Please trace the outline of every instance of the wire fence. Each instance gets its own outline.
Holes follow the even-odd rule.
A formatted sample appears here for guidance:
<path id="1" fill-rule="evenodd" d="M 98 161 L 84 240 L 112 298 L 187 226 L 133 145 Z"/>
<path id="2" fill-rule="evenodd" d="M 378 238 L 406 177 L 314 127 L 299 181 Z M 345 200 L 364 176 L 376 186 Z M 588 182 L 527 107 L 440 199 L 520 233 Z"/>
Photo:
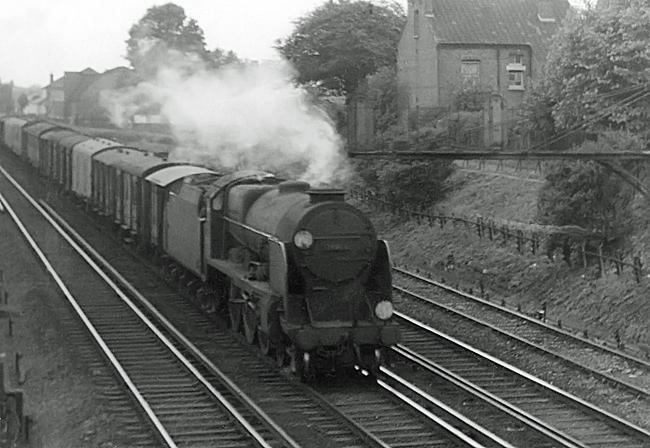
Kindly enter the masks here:
<path id="1" fill-rule="evenodd" d="M 391 213 L 403 219 L 409 219 L 421 224 L 427 224 L 433 228 L 443 229 L 450 224 L 459 231 L 470 232 L 479 237 L 504 246 L 513 245 L 520 254 L 546 255 L 551 260 L 556 260 L 558 248 L 561 252 L 561 259 L 569 266 L 581 266 L 585 269 L 596 265 L 598 278 L 610 273 L 620 276 L 630 272 L 638 283 L 649 276 L 641 256 L 631 252 L 617 251 L 613 253 L 604 253 L 606 236 L 599 233 L 591 233 L 577 226 L 549 227 L 538 226 L 539 231 L 517 228 L 483 217 L 468 217 L 444 213 L 438 210 L 424 212 L 411 210 L 368 189 L 356 188 L 350 190 L 350 196 L 359 201 L 378 210 Z"/>

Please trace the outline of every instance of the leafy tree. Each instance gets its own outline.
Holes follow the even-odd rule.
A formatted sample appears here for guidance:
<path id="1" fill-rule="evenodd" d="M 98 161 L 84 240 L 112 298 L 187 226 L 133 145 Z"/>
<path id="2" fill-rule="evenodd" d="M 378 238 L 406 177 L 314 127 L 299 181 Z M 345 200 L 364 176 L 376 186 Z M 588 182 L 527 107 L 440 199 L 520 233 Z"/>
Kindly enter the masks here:
<path id="1" fill-rule="evenodd" d="M 570 129 L 587 121 L 593 123 L 592 128 L 602 128 L 625 129 L 650 136 L 650 131 L 647 124 L 650 119 L 650 96 L 647 91 L 650 81 L 650 53 L 648 49 L 650 42 L 650 0 L 631 0 L 627 8 L 601 10 L 593 8 L 587 8 L 569 18 L 557 34 L 549 52 L 546 76 L 542 86 L 546 94 L 539 103 L 550 108 L 554 123 L 554 128 L 561 131 Z M 627 106 L 624 102 L 638 99 Z"/>
<path id="2" fill-rule="evenodd" d="M 187 17 L 183 8 L 173 3 L 169 3 L 149 8 L 144 16 L 130 28 L 127 44 L 127 54 L 126 58 L 143 79 L 151 79 L 155 77 L 159 68 L 165 66 L 170 63 L 170 50 L 176 50 L 180 57 L 178 62 L 187 65 L 187 61 L 196 62 L 198 67 L 217 68 L 224 64 L 241 62 L 231 50 L 227 52 L 218 48 L 212 51 L 207 50 L 203 31 L 195 19 Z M 196 67 L 187 67 L 191 70 Z"/>
<path id="3" fill-rule="evenodd" d="M 245 63 L 232 51 L 225 51 L 219 48 L 215 48 L 215 50 L 207 52 L 205 57 L 207 61 L 208 66 L 212 68 L 218 68 L 225 65 L 239 65 Z"/>
<path id="4" fill-rule="evenodd" d="M 647 123 L 650 119 L 650 53 L 647 49 L 650 44 L 650 0 L 632 0 L 623 8 L 602 10 L 588 7 L 568 17 L 556 36 L 549 52 L 544 79 L 533 91 L 524 107 L 528 118 L 528 125 L 539 141 L 551 139 L 551 149 L 561 150 L 566 148 L 574 135 L 565 135 L 563 140 L 558 139 L 562 134 L 582 127 L 599 134 L 599 145 L 586 141 L 576 149 L 614 151 L 622 149 L 642 150 L 647 144 L 650 133 Z M 576 225 L 589 230 L 603 232 L 611 239 L 626 235 L 630 227 L 632 186 L 650 201 L 647 189 L 629 173 L 624 164 L 613 162 L 586 162 L 552 165 L 538 200 L 540 212 L 539 219 L 543 224 L 564 225 Z M 614 138 L 606 137 L 608 132 L 613 132 Z"/>
<path id="5" fill-rule="evenodd" d="M 159 67 L 163 64 L 168 56 L 168 50 L 176 50 L 184 54 L 192 53 L 202 57 L 206 54 L 204 35 L 196 20 L 187 17 L 183 8 L 173 3 L 168 3 L 163 5 L 150 7 L 144 16 L 130 28 L 127 44 L 127 59 L 144 79 L 149 79 L 155 76 Z"/>
<path id="6" fill-rule="evenodd" d="M 368 76 L 366 80 L 365 91 L 368 102 L 373 105 L 375 131 L 381 133 L 387 131 L 397 124 L 397 78 L 396 65 L 381 67 L 377 72 Z"/>
<path id="7" fill-rule="evenodd" d="M 19 109 L 19 113 L 22 115 L 24 112 L 25 107 L 28 105 L 29 101 L 27 95 L 23 93 L 18 97 L 17 102 Z"/>
<path id="8" fill-rule="evenodd" d="M 615 241 L 628 234 L 632 225 L 632 203 L 634 196 L 634 188 L 622 181 L 618 174 L 602 164 L 591 161 L 583 162 L 559 162 L 549 165 L 545 184 L 540 191 L 538 199 L 538 217 L 541 224 L 560 226 L 578 226 L 588 231 L 602 233 L 608 241 Z M 630 151 L 639 150 L 642 144 L 639 139 L 627 133 L 614 132 L 604 135 L 599 144 L 589 141 L 584 142 L 578 149 L 588 151 L 614 151 L 618 149 Z"/>
<path id="9" fill-rule="evenodd" d="M 333 89 L 343 94 L 352 93 L 367 75 L 375 73 L 381 67 L 395 65 L 398 43 L 406 20 L 403 8 L 394 1 L 374 4 L 366 0 L 353 1 L 349 0 L 328 1 L 310 13 L 296 21 L 296 26 L 292 34 L 286 38 L 278 40 L 276 47 L 284 57 L 293 63 L 298 72 L 298 83 L 318 82 L 328 89 Z"/>

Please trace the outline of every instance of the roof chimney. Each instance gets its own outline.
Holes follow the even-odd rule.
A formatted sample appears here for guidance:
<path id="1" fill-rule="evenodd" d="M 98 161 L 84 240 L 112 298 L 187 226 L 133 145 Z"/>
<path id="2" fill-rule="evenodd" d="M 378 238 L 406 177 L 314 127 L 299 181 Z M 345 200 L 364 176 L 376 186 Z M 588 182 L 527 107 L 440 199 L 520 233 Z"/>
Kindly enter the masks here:
<path id="1" fill-rule="evenodd" d="M 50 84 L 53 84 L 54 80 L 54 76 L 52 72 L 50 75 Z"/>

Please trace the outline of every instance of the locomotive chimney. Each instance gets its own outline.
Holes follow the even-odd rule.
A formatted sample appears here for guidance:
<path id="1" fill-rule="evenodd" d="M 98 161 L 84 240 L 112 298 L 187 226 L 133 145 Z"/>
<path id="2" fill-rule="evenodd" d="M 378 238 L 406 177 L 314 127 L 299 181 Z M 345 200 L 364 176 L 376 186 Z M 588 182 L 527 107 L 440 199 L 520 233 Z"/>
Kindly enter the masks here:
<path id="1" fill-rule="evenodd" d="M 345 191 L 338 189 L 310 189 L 308 193 L 310 197 L 310 203 L 315 204 L 323 202 L 329 202 L 333 201 L 338 202 L 344 202 Z"/>

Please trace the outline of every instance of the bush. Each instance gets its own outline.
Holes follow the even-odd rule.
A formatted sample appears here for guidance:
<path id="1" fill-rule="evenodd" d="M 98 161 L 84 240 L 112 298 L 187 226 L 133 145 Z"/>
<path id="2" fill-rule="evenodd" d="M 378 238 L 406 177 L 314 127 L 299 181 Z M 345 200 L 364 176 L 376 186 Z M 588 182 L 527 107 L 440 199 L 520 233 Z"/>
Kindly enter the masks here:
<path id="1" fill-rule="evenodd" d="M 580 161 L 578 162 L 560 162 L 549 165 L 545 184 L 540 191 L 538 202 L 538 219 L 541 224 L 560 226 L 578 226 L 590 233 L 603 235 L 602 241 L 606 249 L 613 248 L 623 243 L 632 230 L 634 189 L 618 176 L 594 161 Z M 586 141 L 579 146 L 577 150 L 596 151 L 597 143 Z M 606 137 L 601 140 L 601 150 L 616 150 L 607 144 L 610 138 Z M 603 140 L 607 148 L 602 147 Z M 620 136 L 619 142 L 625 138 Z"/>
<path id="2" fill-rule="evenodd" d="M 449 161 L 441 161 L 431 160 L 426 162 L 393 163 L 387 164 L 378 174 L 381 187 L 380 193 L 391 203 L 402 205 L 411 210 L 423 210 L 432 206 L 445 197 L 445 181 L 453 173 L 453 164 Z"/>

